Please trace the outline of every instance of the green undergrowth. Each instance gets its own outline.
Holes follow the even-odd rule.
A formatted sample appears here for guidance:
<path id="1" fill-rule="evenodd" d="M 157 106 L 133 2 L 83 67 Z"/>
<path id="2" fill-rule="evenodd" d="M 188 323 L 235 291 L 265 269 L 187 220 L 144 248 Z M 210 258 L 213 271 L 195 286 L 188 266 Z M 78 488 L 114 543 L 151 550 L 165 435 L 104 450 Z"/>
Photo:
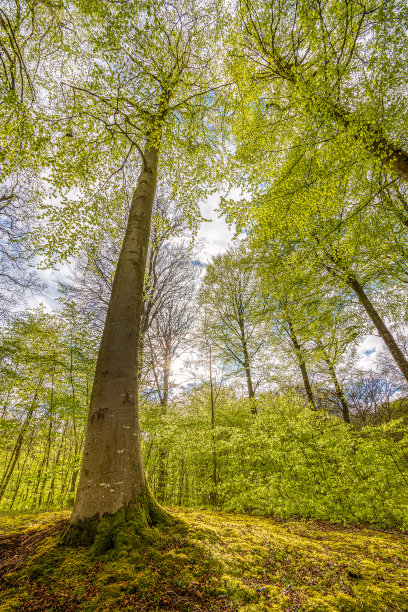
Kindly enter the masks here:
<path id="1" fill-rule="evenodd" d="M 146 526 L 136 533 L 131 528 L 114 547 L 98 555 L 92 547 L 69 548 L 61 545 L 61 535 L 66 527 L 68 512 L 19 515 L 0 518 L 0 535 L 9 547 L 3 551 L 0 566 L 2 577 L 0 612 L 15 610 L 36 611 L 72 610 L 195 611 L 240 610 L 259 612 L 264 610 L 281 611 L 381 612 L 408 611 L 408 536 L 402 532 L 386 532 L 363 527 L 342 527 L 330 523 L 301 520 L 282 521 L 245 515 L 173 508 L 170 513 L 178 519 L 164 528 Z"/>

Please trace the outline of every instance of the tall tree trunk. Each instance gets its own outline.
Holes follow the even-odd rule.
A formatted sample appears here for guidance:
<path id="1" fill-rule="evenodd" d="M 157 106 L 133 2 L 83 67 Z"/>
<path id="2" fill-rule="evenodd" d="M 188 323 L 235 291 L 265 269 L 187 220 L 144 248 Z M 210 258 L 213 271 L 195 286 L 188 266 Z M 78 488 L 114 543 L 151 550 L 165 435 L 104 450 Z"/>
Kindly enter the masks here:
<path id="1" fill-rule="evenodd" d="M 152 208 L 157 182 L 158 151 L 156 146 L 147 145 L 144 154 L 143 165 L 133 197 L 126 231 L 115 274 L 109 306 L 98 356 L 88 418 L 83 458 L 77 494 L 71 520 L 82 519 L 108 514 L 112 515 L 132 501 L 143 496 L 147 490 L 142 457 L 138 409 L 138 377 L 136 365 L 138 361 L 139 333 L 143 294 L 143 286 L 150 231 Z"/>
<path id="2" fill-rule="evenodd" d="M 240 329 L 242 349 L 244 358 L 244 368 L 246 377 L 248 396 L 251 402 L 251 414 L 257 414 L 258 410 L 254 399 L 253 399 L 255 395 L 253 387 L 249 355 L 248 350 L 247 340 L 245 330 L 245 324 L 243 319 L 239 318 L 238 324 Z"/>
<path id="3" fill-rule="evenodd" d="M 353 289 L 360 303 L 366 311 L 369 317 L 375 326 L 381 338 L 389 350 L 401 372 L 407 382 L 408 382 L 408 361 L 399 347 L 385 323 L 369 299 L 361 285 L 354 274 L 349 272 L 346 279 L 347 284 Z"/>
<path id="4" fill-rule="evenodd" d="M 301 347 L 296 335 L 292 321 L 288 316 L 289 334 L 290 338 L 294 347 L 296 356 L 301 373 L 306 394 L 307 400 L 314 410 L 316 410 L 316 406 L 312 391 L 312 389 L 306 367 L 306 364 L 302 352 Z"/>

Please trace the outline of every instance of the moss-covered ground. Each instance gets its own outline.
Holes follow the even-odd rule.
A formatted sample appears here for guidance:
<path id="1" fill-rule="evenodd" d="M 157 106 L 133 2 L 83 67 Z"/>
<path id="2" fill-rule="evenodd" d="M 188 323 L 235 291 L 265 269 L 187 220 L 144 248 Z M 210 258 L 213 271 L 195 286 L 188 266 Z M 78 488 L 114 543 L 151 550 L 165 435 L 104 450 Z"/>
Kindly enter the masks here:
<path id="1" fill-rule="evenodd" d="M 60 535 L 66 526 L 68 511 L 0 517 L 0 612 L 15 610 L 34 611 L 87 611 L 98 610 L 149 611 L 172 610 L 179 612 L 232 610 L 253 611 L 314 611 L 375 612 L 408 611 L 408 535 L 403 533 L 380 531 L 364 527 L 342 527 L 328 523 L 298 520 L 280 522 L 272 519 L 225 513 L 174 508 L 170 511 L 179 521 L 162 531 L 154 527 L 126 539 L 126 545 L 96 556 L 92 548 L 69 548 L 60 545 Z"/>

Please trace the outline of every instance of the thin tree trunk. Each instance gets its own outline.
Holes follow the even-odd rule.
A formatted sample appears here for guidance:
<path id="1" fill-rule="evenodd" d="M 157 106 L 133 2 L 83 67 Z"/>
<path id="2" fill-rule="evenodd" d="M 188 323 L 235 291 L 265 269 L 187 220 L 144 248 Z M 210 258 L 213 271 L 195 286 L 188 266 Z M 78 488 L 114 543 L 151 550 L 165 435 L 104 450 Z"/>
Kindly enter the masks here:
<path id="1" fill-rule="evenodd" d="M 183 497 L 184 479 L 184 458 L 182 458 L 179 470 L 178 488 L 177 499 L 177 505 L 181 507 Z"/>
<path id="2" fill-rule="evenodd" d="M 342 414 L 344 422 L 350 423 L 350 414 L 348 404 L 342 390 L 339 382 L 334 368 L 332 364 L 328 364 L 330 374 L 332 378 L 335 387 L 335 391 L 338 398 L 340 402 L 342 410 Z"/>
<path id="3" fill-rule="evenodd" d="M 366 311 L 369 317 L 375 326 L 380 336 L 389 350 L 405 379 L 408 383 L 408 361 L 401 350 L 385 323 L 369 299 L 361 285 L 354 274 L 350 272 L 346 279 L 347 284 L 353 289 L 360 303 Z"/>
<path id="4" fill-rule="evenodd" d="M 316 410 L 316 406 L 312 391 L 312 389 L 306 367 L 306 365 L 299 342 L 296 335 L 293 324 L 290 318 L 288 318 L 289 331 L 289 335 L 295 350 L 296 358 L 297 358 L 299 367 L 301 371 L 304 387 L 306 392 L 307 400 L 314 410 Z"/>
<path id="5" fill-rule="evenodd" d="M 14 490 L 13 496 L 11 502 L 9 506 L 9 510 L 11 510 L 12 509 L 17 496 L 22 478 L 23 472 L 25 466 L 26 458 L 21 467 L 18 463 L 17 466 L 17 471 L 18 475 Z"/>
<path id="6" fill-rule="evenodd" d="M 54 500 L 56 476 L 55 471 L 59 464 L 62 451 L 63 447 L 63 442 L 65 434 L 66 428 L 66 423 L 65 421 L 61 436 L 60 443 L 53 463 L 54 465 L 54 470 L 52 478 L 49 489 L 47 500 L 47 507 L 50 507 Z"/>
<path id="7" fill-rule="evenodd" d="M 165 356 L 164 357 L 163 378 L 163 382 L 162 405 L 163 406 L 167 407 L 168 403 L 169 395 L 169 384 L 171 368 L 171 356 L 170 347 L 166 346 Z"/>
<path id="8" fill-rule="evenodd" d="M 166 467 L 167 451 L 162 440 L 159 443 L 157 479 L 157 500 L 162 504 L 165 500 L 166 483 L 168 475 Z M 160 395 L 160 402 L 162 410 L 162 417 L 166 414 L 167 410 L 169 393 L 169 382 L 171 367 L 171 358 L 170 349 L 167 345 L 164 357 L 163 378 L 163 385 L 162 392 Z"/>
<path id="9" fill-rule="evenodd" d="M 349 407 L 343 391 L 340 384 L 336 373 L 335 368 L 333 363 L 326 352 L 322 346 L 321 348 L 324 356 L 323 358 L 326 363 L 335 388 L 335 392 L 340 402 L 342 411 L 342 415 L 343 419 L 346 423 L 350 423 L 350 416 Z"/>
<path id="10" fill-rule="evenodd" d="M 48 468 L 52 442 L 53 419 L 54 405 L 54 372 L 51 377 L 51 385 L 50 408 L 50 419 L 47 438 L 46 449 L 44 454 L 44 458 L 41 466 L 39 479 L 44 469 L 44 474 L 42 480 L 37 506 L 40 507 L 44 496 L 46 483 L 48 476 Z"/>
<path id="11" fill-rule="evenodd" d="M 24 437 L 29 425 L 36 407 L 37 400 L 39 389 L 43 381 L 41 380 L 38 384 L 25 420 L 17 438 L 16 442 L 7 467 L 4 473 L 0 487 L 0 501 L 3 497 L 20 455 L 22 446 L 24 441 Z"/>
<path id="12" fill-rule="evenodd" d="M 44 453 L 43 459 L 40 466 L 38 473 L 36 489 L 35 488 L 34 496 L 36 496 L 39 490 L 38 499 L 36 505 L 37 507 L 41 507 L 41 505 L 45 491 L 46 483 L 48 476 L 48 469 L 50 453 L 51 449 L 53 424 L 52 420 L 50 420 L 47 437 L 46 446 Z"/>
<path id="13" fill-rule="evenodd" d="M 71 474 L 69 488 L 70 495 L 68 499 L 69 499 L 69 505 L 74 505 L 76 486 L 77 480 L 79 473 L 79 468 L 75 467 Z M 74 460 L 76 460 L 77 455 L 75 454 Z"/>
<path id="14" fill-rule="evenodd" d="M 245 331 L 245 325 L 243 319 L 240 318 L 238 322 L 239 324 L 241 336 L 241 341 L 244 358 L 244 368 L 246 377 L 248 396 L 251 402 L 251 414 L 257 414 L 257 407 L 255 402 L 253 398 L 255 395 L 253 387 L 248 349 L 246 336 Z"/>
<path id="15" fill-rule="evenodd" d="M 166 464 L 167 454 L 166 450 L 163 445 L 162 440 L 159 444 L 158 455 L 157 480 L 156 496 L 158 502 L 163 503 L 165 500 L 165 495 L 167 475 Z"/>
<path id="16" fill-rule="evenodd" d="M 137 371 L 140 323 L 143 295 L 144 276 L 149 239 L 152 210 L 157 181 L 158 149 L 151 144 L 145 148 L 143 165 L 133 197 L 126 232 L 118 262 L 97 362 L 88 418 L 83 458 L 77 494 L 71 521 L 106 514 L 113 514 L 133 500 L 143 495 L 147 490 L 141 450 L 140 428 L 138 414 L 138 375 Z"/>
<path id="17" fill-rule="evenodd" d="M 211 344 L 209 350 L 209 358 L 210 380 L 210 392 L 211 414 L 211 425 L 212 447 L 212 470 L 213 490 L 210 495 L 210 502 L 212 506 L 216 506 L 218 502 L 218 477 L 217 460 L 216 443 L 214 431 L 215 427 L 215 405 L 214 390 L 212 370 L 212 355 Z"/>

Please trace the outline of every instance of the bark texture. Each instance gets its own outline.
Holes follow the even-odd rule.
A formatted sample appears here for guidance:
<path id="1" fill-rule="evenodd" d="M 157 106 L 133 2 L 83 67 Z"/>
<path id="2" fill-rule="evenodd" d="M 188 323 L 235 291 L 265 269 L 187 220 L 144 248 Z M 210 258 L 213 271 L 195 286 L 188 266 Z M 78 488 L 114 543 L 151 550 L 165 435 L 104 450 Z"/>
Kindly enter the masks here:
<path id="1" fill-rule="evenodd" d="M 352 129 L 354 132 L 354 138 L 361 141 L 368 152 L 381 161 L 382 164 L 395 172 L 404 180 L 408 183 L 408 153 L 395 145 L 385 137 L 380 128 L 375 127 L 363 121 L 360 125 L 352 113 L 331 101 L 326 99 L 316 105 L 316 100 L 313 101 L 317 107 L 324 109 L 328 116 L 335 119 L 347 129 Z"/>
<path id="2" fill-rule="evenodd" d="M 145 149 L 143 165 L 133 197 L 125 236 L 118 262 L 98 358 L 90 403 L 83 457 L 77 494 L 71 521 L 108 514 L 112 515 L 135 499 L 144 495 L 146 491 L 146 484 L 142 458 L 138 413 L 138 374 L 135 365 L 137 361 L 144 278 L 153 202 L 156 191 L 158 152 L 156 147 L 150 146 Z"/>
<path id="3" fill-rule="evenodd" d="M 298 340 L 291 320 L 288 321 L 289 327 L 289 333 L 292 343 L 294 347 L 295 351 L 302 377 L 307 399 L 313 409 L 316 410 L 316 406 L 307 370 L 305 361 L 303 357 L 301 347 Z"/>
<path id="4" fill-rule="evenodd" d="M 386 345 L 404 377 L 408 381 L 408 362 L 406 358 L 383 320 L 369 299 L 360 283 L 354 274 L 350 273 L 347 278 L 347 283 L 354 291 L 361 305 L 363 306 L 371 320 L 375 326 L 380 336 Z"/>
<path id="5" fill-rule="evenodd" d="M 360 141 L 368 152 L 381 161 L 381 163 L 399 175 L 404 181 L 408 182 L 408 153 L 404 150 L 394 144 L 382 133 L 381 128 L 378 128 L 365 121 L 360 121 L 354 114 L 328 98 L 310 92 L 306 97 L 306 106 L 313 114 L 318 113 L 334 120 L 345 128 L 353 130 L 355 140 Z M 280 56 L 275 55 L 274 59 L 277 65 L 277 74 L 291 83 L 296 87 L 299 83 L 298 78 L 293 70 L 293 66 Z"/>
<path id="6" fill-rule="evenodd" d="M 239 316 L 238 322 L 240 330 L 242 349 L 244 360 L 243 364 L 245 372 L 248 393 L 248 397 L 251 402 L 251 414 L 257 414 L 258 410 L 254 399 L 255 393 L 253 387 L 251 371 L 250 360 L 248 349 L 247 338 L 245 328 L 245 324 L 243 316 Z M 239 312 L 242 313 L 242 304 L 240 304 Z"/>
<path id="7" fill-rule="evenodd" d="M 342 389 L 333 364 L 329 359 L 325 359 L 328 366 L 329 372 L 333 382 L 335 388 L 335 392 L 340 402 L 341 407 L 342 411 L 342 416 L 345 423 L 350 423 L 350 416 L 349 407 L 345 396 Z"/>

